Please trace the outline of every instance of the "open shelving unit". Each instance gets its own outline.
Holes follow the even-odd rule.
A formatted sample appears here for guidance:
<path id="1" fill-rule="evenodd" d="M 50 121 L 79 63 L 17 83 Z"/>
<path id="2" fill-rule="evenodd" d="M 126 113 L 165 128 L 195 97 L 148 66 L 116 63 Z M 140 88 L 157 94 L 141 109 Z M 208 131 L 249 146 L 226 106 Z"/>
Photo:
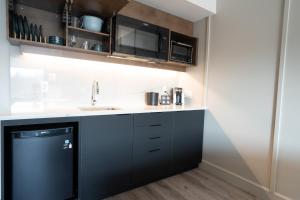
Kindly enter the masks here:
<path id="1" fill-rule="evenodd" d="M 109 52 L 100 52 L 91 50 L 87 50 L 80 48 L 72 47 L 57 45 L 46 43 L 37 42 L 26 40 L 21 39 L 9 38 L 9 42 L 13 45 L 22 46 L 28 46 L 44 48 L 50 49 L 67 51 L 81 53 L 96 55 L 101 56 L 109 56 Z"/>
<path id="2" fill-rule="evenodd" d="M 81 46 L 80 46 L 84 41 L 88 41 L 89 43 L 90 44 L 102 44 L 103 48 L 102 51 L 97 52 L 100 53 L 109 53 L 110 51 L 110 35 L 109 33 L 101 32 L 95 32 L 80 28 L 76 27 L 68 26 L 66 28 L 66 37 L 69 38 L 74 35 L 77 40 L 78 44 L 74 45 L 76 46 L 71 46 L 69 43 L 69 39 L 67 40 L 66 45 L 67 46 L 73 48 L 81 48 Z M 93 50 L 87 50 L 87 53 L 91 51 Z M 92 45 L 90 45 L 90 47 L 91 49 Z"/>
<path id="3" fill-rule="evenodd" d="M 110 37 L 110 34 L 109 33 L 99 32 L 95 32 L 80 28 L 76 27 L 68 26 L 68 29 L 71 31 L 82 33 L 84 33 L 88 34 L 97 35 L 105 37 Z"/>
<path id="4" fill-rule="evenodd" d="M 99 61 L 139 66 L 174 70 L 177 71 L 184 71 L 190 65 L 168 61 L 154 62 L 140 59 L 135 59 L 131 57 L 117 57 L 112 55 L 111 47 L 112 41 L 110 30 L 111 30 L 111 17 L 133 0 L 42 0 L 7 0 L 7 13 L 8 17 L 7 26 L 9 31 L 8 36 L 8 41 L 13 45 L 19 46 L 23 49 L 29 49 L 38 48 L 46 54 L 57 51 L 58 56 L 63 55 L 67 57 L 80 57 L 83 59 L 88 59 L 97 57 Z M 18 36 L 14 32 L 12 25 L 12 15 L 17 15 L 26 16 L 29 23 L 40 25 L 42 24 L 43 40 L 38 42 L 27 39 Z M 94 32 L 78 27 L 74 27 L 69 24 L 69 16 L 79 17 L 85 15 L 90 15 L 99 17 L 105 20 L 104 27 L 101 32 Z M 59 45 L 49 44 L 48 39 L 49 36 L 58 36 L 65 39 L 65 45 Z M 97 51 L 91 50 L 92 45 L 101 43 L 103 47 L 101 51 Z M 64 11 L 67 2 L 72 2 L 72 10 L 70 15 L 68 8 L 66 12 Z M 70 38 L 73 34 L 76 38 L 77 42 L 73 47 L 70 42 Z M 82 49 L 82 43 L 87 40 L 90 45 L 88 49 Z M 153 12 L 151 9 L 141 10 L 140 7 L 133 8 L 142 13 L 145 11 Z M 168 17 L 167 19 L 172 22 L 173 17 Z M 160 17 L 161 13 L 158 12 L 155 14 Z M 64 23 L 62 20 L 64 15 L 66 18 Z M 147 14 L 142 16 L 152 17 Z M 125 12 L 131 12 L 126 9 L 125 8 Z M 73 56 L 72 52 L 78 54 Z M 40 50 L 33 50 L 38 53 Z M 175 22 L 179 20 L 174 18 Z M 168 21 L 164 24 L 170 24 Z M 179 29 L 184 29 L 184 27 L 180 27 Z M 129 4 L 135 6 L 137 4 Z M 185 23 L 177 23 L 180 24 L 187 24 Z"/>
<path id="5" fill-rule="evenodd" d="M 7 0 L 8 12 L 8 28 L 9 32 L 8 39 L 12 45 L 28 45 L 47 48 L 80 52 L 90 54 L 102 55 L 107 56 L 110 51 L 110 32 L 104 28 L 109 26 L 110 18 L 130 1 L 126 0 L 47 0 L 40 1 L 38 0 Z M 79 17 L 83 15 L 91 15 L 99 17 L 105 21 L 101 32 L 94 32 L 77 27 L 73 27 L 69 24 L 71 16 Z M 41 41 L 34 40 L 35 37 L 25 37 L 20 34 L 21 31 L 17 32 L 14 23 L 13 16 L 20 16 L 28 18 L 28 26 L 30 24 L 37 25 L 37 27 L 42 26 L 43 37 Z M 58 36 L 65 39 L 65 41 L 63 45 L 50 44 L 48 40 L 48 36 Z M 90 48 L 95 44 L 103 44 L 103 51 L 94 51 Z M 75 36 L 77 45 L 73 46 L 69 45 L 70 38 L 73 34 Z M 89 49 L 85 49 L 81 48 L 83 41 L 89 41 Z M 17 21 L 19 28 L 21 24 Z M 28 34 L 32 35 L 32 30 Z"/>

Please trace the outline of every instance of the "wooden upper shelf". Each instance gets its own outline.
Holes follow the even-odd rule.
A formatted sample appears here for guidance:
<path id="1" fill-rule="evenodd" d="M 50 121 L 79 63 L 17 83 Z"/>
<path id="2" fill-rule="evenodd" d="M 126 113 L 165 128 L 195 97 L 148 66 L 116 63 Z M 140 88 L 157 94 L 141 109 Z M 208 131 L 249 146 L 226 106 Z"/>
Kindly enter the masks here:
<path id="1" fill-rule="evenodd" d="M 113 12 L 117 12 L 125 6 L 131 0 L 73 0 L 73 13 L 78 16 L 85 15 L 93 15 L 105 17 L 110 17 L 115 13 Z M 43 0 L 41 4 L 41 0 L 16 0 L 16 4 L 17 3 L 40 9 L 59 14 L 61 14 L 63 11 L 65 3 L 65 0 Z"/>
<path id="2" fill-rule="evenodd" d="M 37 53 L 49 55 L 75 58 L 122 64 L 157 68 L 180 71 L 185 71 L 187 67 L 192 65 L 168 61 L 154 62 L 150 60 L 136 58 L 132 56 L 126 57 L 118 57 L 111 54 L 110 48 L 112 40 L 110 33 L 105 33 L 93 32 L 79 28 L 71 27 L 66 24 L 62 24 L 61 17 L 65 4 L 65 0 L 9 0 L 14 2 L 14 13 L 19 15 L 26 16 L 29 22 L 33 24 L 42 25 L 43 35 L 47 38 L 52 35 L 57 35 L 66 39 L 66 45 L 62 46 L 25 40 L 16 35 L 12 29 L 10 29 L 9 40 L 12 45 L 19 45 L 24 52 L 31 53 Z M 132 0 L 73 0 L 72 15 L 78 16 L 87 15 L 92 15 L 104 18 L 110 18 L 115 12 L 120 14 L 164 27 L 176 32 L 191 36 L 193 35 L 193 23 L 188 21 Z M 90 41 L 91 45 L 101 42 L 105 47 L 103 52 L 81 49 L 81 41 Z M 68 44 L 70 35 L 75 35 L 78 39 L 75 47 L 72 47 Z M 11 23 L 12 12 L 8 12 L 8 18 Z"/>

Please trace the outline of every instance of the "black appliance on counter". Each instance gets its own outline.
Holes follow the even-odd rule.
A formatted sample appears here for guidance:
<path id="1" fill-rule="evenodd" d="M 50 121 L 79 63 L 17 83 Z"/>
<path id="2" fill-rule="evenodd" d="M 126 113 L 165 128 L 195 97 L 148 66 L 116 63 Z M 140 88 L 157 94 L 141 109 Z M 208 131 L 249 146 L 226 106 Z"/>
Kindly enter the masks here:
<path id="1" fill-rule="evenodd" d="M 174 87 L 176 88 L 172 88 L 172 93 L 171 91 L 173 103 L 175 105 L 184 105 L 184 96 L 183 89 L 178 87 Z"/>
<path id="2" fill-rule="evenodd" d="M 122 15 L 117 15 L 112 18 L 112 51 L 113 55 L 131 57 L 129 56 L 141 57 L 146 59 L 163 60 L 165 61 L 168 60 L 169 38 L 169 30 L 165 28 L 148 23 Z"/>
<path id="3" fill-rule="evenodd" d="M 14 127 L 6 133 L 6 142 L 8 142 L 5 146 L 7 154 L 5 156 L 5 170 L 9 173 L 5 175 L 6 186 L 5 184 L 5 199 L 10 200 L 66 200 L 77 199 L 77 191 L 77 133 L 78 125 L 75 123 L 62 123 L 64 124 L 30 125 L 28 126 Z"/>

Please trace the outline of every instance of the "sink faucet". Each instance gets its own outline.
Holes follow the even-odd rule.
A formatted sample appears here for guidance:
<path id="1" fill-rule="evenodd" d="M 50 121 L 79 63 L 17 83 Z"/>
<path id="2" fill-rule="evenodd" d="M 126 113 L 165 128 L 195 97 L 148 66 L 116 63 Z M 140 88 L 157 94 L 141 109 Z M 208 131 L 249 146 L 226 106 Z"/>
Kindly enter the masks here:
<path id="1" fill-rule="evenodd" d="M 91 103 L 92 106 L 95 106 L 97 102 L 96 95 L 100 94 L 99 93 L 99 85 L 98 81 L 95 81 L 94 79 L 92 87 Z"/>

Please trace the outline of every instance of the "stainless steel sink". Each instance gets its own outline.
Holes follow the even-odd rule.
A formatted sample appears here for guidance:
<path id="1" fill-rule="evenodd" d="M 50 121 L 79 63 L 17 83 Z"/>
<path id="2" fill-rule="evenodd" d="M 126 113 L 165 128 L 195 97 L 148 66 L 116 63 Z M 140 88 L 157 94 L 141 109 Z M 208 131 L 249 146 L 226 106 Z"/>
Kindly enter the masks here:
<path id="1" fill-rule="evenodd" d="M 83 107 L 79 107 L 77 108 L 81 111 L 108 111 L 119 110 L 121 109 L 116 107 L 102 106 L 81 106 Z"/>

